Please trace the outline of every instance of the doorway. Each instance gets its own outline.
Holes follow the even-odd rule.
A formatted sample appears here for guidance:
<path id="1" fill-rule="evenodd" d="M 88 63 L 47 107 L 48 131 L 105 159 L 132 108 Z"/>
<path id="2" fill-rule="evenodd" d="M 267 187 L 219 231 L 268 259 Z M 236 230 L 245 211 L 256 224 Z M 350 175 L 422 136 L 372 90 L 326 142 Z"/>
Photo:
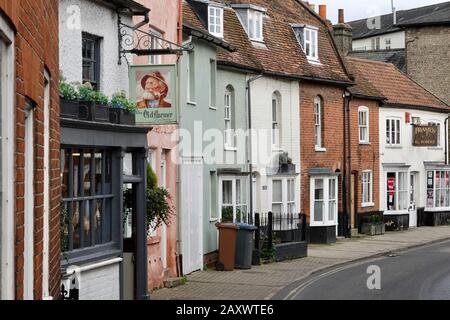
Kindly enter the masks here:
<path id="1" fill-rule="evenodd" d="M 413 171 L 410 175 L 410 180 L 409 201 L 409 227 L 417 227 L 417 203 L 418 195 L 417 197 L 418 185 L 418 173 Z"/>

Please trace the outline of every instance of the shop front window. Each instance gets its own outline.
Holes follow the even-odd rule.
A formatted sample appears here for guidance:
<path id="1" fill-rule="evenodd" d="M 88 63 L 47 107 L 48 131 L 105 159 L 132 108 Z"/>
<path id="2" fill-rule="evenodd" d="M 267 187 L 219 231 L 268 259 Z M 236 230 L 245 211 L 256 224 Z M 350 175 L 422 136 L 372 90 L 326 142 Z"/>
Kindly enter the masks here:
<path id="1" fill-rule="evenodd" d="M 432 170 L 427 172 L 427 208 L 450 208 L 450 171 Z"/>
<path id="2" fill-rule="evenodd" d="M 400 211 L 408 209 L 408 182 L 407 180 L 408 176 L 407 172 L 387 172 L 387 209 L 389 211 Z"/>

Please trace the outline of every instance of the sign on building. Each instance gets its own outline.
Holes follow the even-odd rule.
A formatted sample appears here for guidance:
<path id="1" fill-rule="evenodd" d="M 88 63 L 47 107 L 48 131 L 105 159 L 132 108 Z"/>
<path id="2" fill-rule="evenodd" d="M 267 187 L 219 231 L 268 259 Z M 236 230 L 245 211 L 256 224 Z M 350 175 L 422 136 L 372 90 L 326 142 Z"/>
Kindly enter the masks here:
<path id="1" fill-rule="evenodd" d="M 434 147 L 438 146 L 439 127 L 435 125 L 414 125 L 413 128 L 413 146 L 424 147 Z"/>
<path id="2" fill-rule="evenodd" d="M 137 65 L 130 67 L 130 98 L 137 103 L 138 109 L 136 116 L 136 125 L 153 125 L 176 124 L 178 119 L 177 112 L 177 78 L 175 65 Z"/>

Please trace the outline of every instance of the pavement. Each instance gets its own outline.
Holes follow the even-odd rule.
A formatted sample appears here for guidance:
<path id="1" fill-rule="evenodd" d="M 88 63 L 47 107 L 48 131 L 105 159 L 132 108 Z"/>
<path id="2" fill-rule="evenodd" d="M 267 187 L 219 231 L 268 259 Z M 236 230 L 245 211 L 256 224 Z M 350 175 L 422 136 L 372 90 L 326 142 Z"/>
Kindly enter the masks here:
<path id="1" fill-rule="evenodd" d="M 367 236 L 349 239 L 340 239 L 333 245 L 309 245 L 308 252 L 308 257 L 300 259 L 258 266 L 254 266 L 249 270 L 238 270 L 227 272 L 221 272 L 213 270 L 195 272 L 187 277 L 187 284 L 178 287 L 169 289 L 165 288 L 152 292 L 150 296 L 152 300 L 270 300 L 281 290 L 293 283 L 325 270 L 370 258 L 380 257 L 385 255 L 450 239 L 450 226 L 441 226 L 437 227 L 422 227 L 400 232 L 389 232 L 381 236 Z"/>

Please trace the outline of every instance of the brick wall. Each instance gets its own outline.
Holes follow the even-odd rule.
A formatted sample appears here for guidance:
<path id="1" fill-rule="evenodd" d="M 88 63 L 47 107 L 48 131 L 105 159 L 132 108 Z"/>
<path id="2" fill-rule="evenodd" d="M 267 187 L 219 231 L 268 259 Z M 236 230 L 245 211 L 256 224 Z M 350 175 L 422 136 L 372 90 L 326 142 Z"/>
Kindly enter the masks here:
<path id="1" fill-rule="evenodd" d="M 407 60 L 407 74 L 420 84 L 447 103 L 450 103 L 450 57 L 448 49 L 450 45 L 450 26 L 436 26 L 434 27 L 408 28 L 406 32 Z"/>
<path id="2" fill-rule="evenodd" d="M 351 137 L 352 173 L 357 174 L 356 187 L 357 185 L 356 201 L 358 214 L 377 211 L 379 210 L 379 173 L 380 169 L 379 150 L 379 106 L 377 101 L 357 99 L 352 99 L 350 106 L 351 114 L 350 118 L 351 128 Z M 362 171 L 371 169 L 373 177 L 373 198 L 374 206 L 363 208 L 362 205 Z M 369 144 L 359 144 L 359 116 L 358 108 L 365 105 L 369 110 Z"/>
<path id="3" fill-rule="evenodd" d="M 15 239 L 15 267 L 16 299 L 23 299 L 24 255 L 24 181 L 25 145 L 24 141 L 25 129 L 25 107 L 26 97 L 30 99 L 36 104 L 34 126 L 35 157 L 34 162 L 34 188 L 35 192 L 34 197 L 35 206 L 34 217 L 35 232 L 34 237 L 34 296 L 36 300 L 42 298 L 42 281 L 44 192 L 50 192 L 50 202 L 49 225 L 50 294 L 58 298 L 59 286 L 59 202 L 60 195 L 59 168 L 59 146 L 60 142 L 59 115 L 59 96 L 58 85 L 59 81 L 58 42 L 58 0 L 29 0 L 17 1 L 1 0 L 0 9 L 11 23 L 13 29 L 17 30 L 15 41 L 16 69 L 15 142 L 15 220 L 16 224 Z M 51 77 L 50 124 L 50 190 L 44 190 L 44 68 L 48 71 Z"/>
<path id="4" fill-rule="evenodd" d="M 300 117 L 301 121 L 300 125 L 301 149 L 301 199 L 302 211 L 310 217 L 310 184 L 309 169 L 314 168 L 326 168 L 336 172 L 338 169 L 342 174 L 344 169 L 343 164 L 344 158 L 343 151 L 343 89 L 336 87 L 327 85 L 308 83 L 300 83 Z M 315 137 L 314 98 L 319 95 L 322 97 L 324 105 L 323 138 L 323 147 L 326 148 L 326 152 L 315 152 Z M 339 211 L 342 211 L 342 175 L 339 179 Z"/>

